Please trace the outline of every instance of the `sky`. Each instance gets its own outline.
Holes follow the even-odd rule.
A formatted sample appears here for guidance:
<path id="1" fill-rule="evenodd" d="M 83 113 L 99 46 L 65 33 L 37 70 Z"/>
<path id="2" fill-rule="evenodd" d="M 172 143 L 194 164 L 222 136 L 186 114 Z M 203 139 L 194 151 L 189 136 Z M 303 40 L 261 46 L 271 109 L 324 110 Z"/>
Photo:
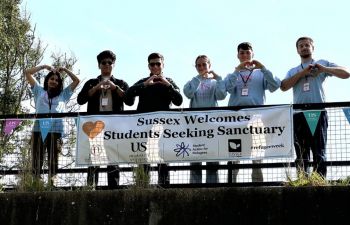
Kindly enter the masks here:
<path id="1" fill-rule="evenodd" d="M 295 46 L 296 40 L 302 36 L 309 36 L 313 38 L 315 46 L 314 59 L 326 59 L 339 65 L 350 68 L 350 61 L 347 54 L 350 50 L 350 31 L 348 23 L 350 19 L 350 3 L 346 0 L 335 0 L 331 1 L 321 0 L 296 0 L 292 1 L 276 0 L 252 0 L 248 1 L 228 0 L 178 0 L 174 1 L 156 0 L 139 1 L 133 0 L 122 1 L 118 0 L 23 0 L 21 7 L 29 12 L 31 24 L 36 27 L 36 36 L 42 40 L 47 47 L 42 65 L 52 63 L 49 57 L 53 52 L 69 53 L 78 59 L 73 71 L 79 74 L 81 81 L 79 90 L 88 79 L 96 77 L 100 74 L 96 57 L 103 50 L 111 50 L 118 56 L 113 72 L 114 77 L 125 80 L 130 86 L 140 79 L 149 75 L 147 60 L 148 55 L 153 52 L 159 52 L 165 56 L 164 75 L 173 79 L 183 93 L 183 85 L 197 75 L 194 65 L 196 57 L 203 53 L 210 58 L 213 70 L 224 78 L 228 74 L 233 72 L 238 63 L 236 46 L 241 42 L 248 41 L 252 43 L 254 51 L 254 58 L 259 61 L 277 77 L 283 79 L 289 69 L 300 64 L 300 59 Z M 348 86 L 350 81 L 331 77 L 325 81 L 326 97 L 327 102 L 350 101 Z M 292 104 L 292 90 L 285 92 L 278 90 L 273 93 L 266 92 L 266 104 Z M 188 108 L 189 100 L 183 95 L 184 101 L 181 107 Z M 219 101 L 219 106 L 227 106 L 229 95 L 225 100 Z"/>

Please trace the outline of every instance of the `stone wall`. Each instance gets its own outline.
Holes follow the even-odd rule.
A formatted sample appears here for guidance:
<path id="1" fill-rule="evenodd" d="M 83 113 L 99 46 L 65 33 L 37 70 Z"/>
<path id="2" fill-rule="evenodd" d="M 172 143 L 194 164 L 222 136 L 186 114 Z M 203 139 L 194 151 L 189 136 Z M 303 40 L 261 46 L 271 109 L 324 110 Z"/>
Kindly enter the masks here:
<path id="1" fill-rule="evenodd" d="M 231 224 L 240 225 L 269 224 L 273 225 L 294 224 L 315 224 L 319 225 L 326 224 L 348 224 L 350 212 L 350 187 L 331 186 L 333 187 L 307 187 L 297 188 L 293 187 L 223 188 L 189 189 L 135 189 L 108 191 L 89 191 L 22 193 L 0 193 L 0 225 L 7 225 L 96 225 L 112 224 L 135 225 L 139 224 L 152 225 L 170 225 L 174 224 L 185 225 L 220 225 Z"/>

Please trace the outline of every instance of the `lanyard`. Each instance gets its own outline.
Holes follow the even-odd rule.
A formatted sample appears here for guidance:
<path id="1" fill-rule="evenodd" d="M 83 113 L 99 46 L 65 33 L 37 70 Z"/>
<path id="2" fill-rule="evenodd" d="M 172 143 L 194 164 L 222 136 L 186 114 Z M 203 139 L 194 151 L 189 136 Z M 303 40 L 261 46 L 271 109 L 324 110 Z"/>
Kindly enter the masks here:
<path id="1" fill-rule="evenodd" d="M 49 109 L 51 112 L 52 102 L 52 98 L 49 97 L 48 99 L 49 105 Z"/>
<path id="2" fill-rule="evenodd" d="M 250 78 L 253 71 L 254 70 L 249 70 L 250 72 L 247 78 L 248 79 L 244 79 L 241 73 L 239 71 L 239 74 L 243 82 L 245 87 L 247 87 L 247 84 Z"/>
<path id="3" fill-rule="evenodd" d="M 305 78 L 306 82 L 307 82 L 309 75 L 306 75 Z M 314 62 L 313 58 L 311 62 L 309 65 L 314 63 Z M 301 64 L 303 63 L 300 64 L 302 69 L 304 69 L 303 65 Z"/>

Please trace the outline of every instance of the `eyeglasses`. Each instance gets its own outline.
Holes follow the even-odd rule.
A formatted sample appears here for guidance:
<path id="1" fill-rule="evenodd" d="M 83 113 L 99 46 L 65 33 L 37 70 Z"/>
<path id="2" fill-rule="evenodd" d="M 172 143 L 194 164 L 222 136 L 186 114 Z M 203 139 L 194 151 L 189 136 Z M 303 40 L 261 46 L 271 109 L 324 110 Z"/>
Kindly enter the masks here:
<path id="1" fill-rule="evenodd" d="M 161 63 L 160 62 L 156 62 L 154 63 L 149 63 L 150 66 L 153 67 L 156 65 L 159 67 L 161 66 Z"/>
<path id="2" fill-rule="evenodd" d="M 196 67 L 200 68 L 201 67 L 206 67 L 207 65 L 207 63 L 203 63 L 199 64 L 196 64 Z"/>
<path id="3" fill-rule="evenodd" d="M 101 64 L 104 65 L 111 65 L 114 63 L 111 61 L 102 61 Z"/>

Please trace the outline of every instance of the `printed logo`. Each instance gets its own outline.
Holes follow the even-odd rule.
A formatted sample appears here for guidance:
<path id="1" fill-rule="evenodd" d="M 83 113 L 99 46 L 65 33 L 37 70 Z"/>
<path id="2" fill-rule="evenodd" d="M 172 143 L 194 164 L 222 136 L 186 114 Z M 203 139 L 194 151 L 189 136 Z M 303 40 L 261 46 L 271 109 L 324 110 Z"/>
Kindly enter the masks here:
<path id="1" fill-rule="evenodd" d="M 240 152 L 242 151 L 241 146 L 241 139 L 229 139 L 228 142 L 228 151 L 231 152 Z"/>
<path id="2" fill-rule="evenodd" d="M 105 125 L 103 121 L 99 121 L 93 122 L 95 123 L 88 121 L 90 122 L 85 122 L 82 127 L 85 134 L 91 139 L 95 138 L 98 134 L 100 134 L 103 129 L 104 129 Z"/>
<path id="3" fill-rule="evenodd" d="M 185 157 L 185 153 L 188 157 L 189 156 L 189 152 L 187 152 L 192 150 L 189 148 L 189 144 L 186 146 L 184 142 L 181 142 L 181 144 L 176 144 L 176 149 L 175 147 L 174 152 L 176 152 L 176 156 L 178 157 L 182 155 L 182 159 L 183 158 Z"/>

